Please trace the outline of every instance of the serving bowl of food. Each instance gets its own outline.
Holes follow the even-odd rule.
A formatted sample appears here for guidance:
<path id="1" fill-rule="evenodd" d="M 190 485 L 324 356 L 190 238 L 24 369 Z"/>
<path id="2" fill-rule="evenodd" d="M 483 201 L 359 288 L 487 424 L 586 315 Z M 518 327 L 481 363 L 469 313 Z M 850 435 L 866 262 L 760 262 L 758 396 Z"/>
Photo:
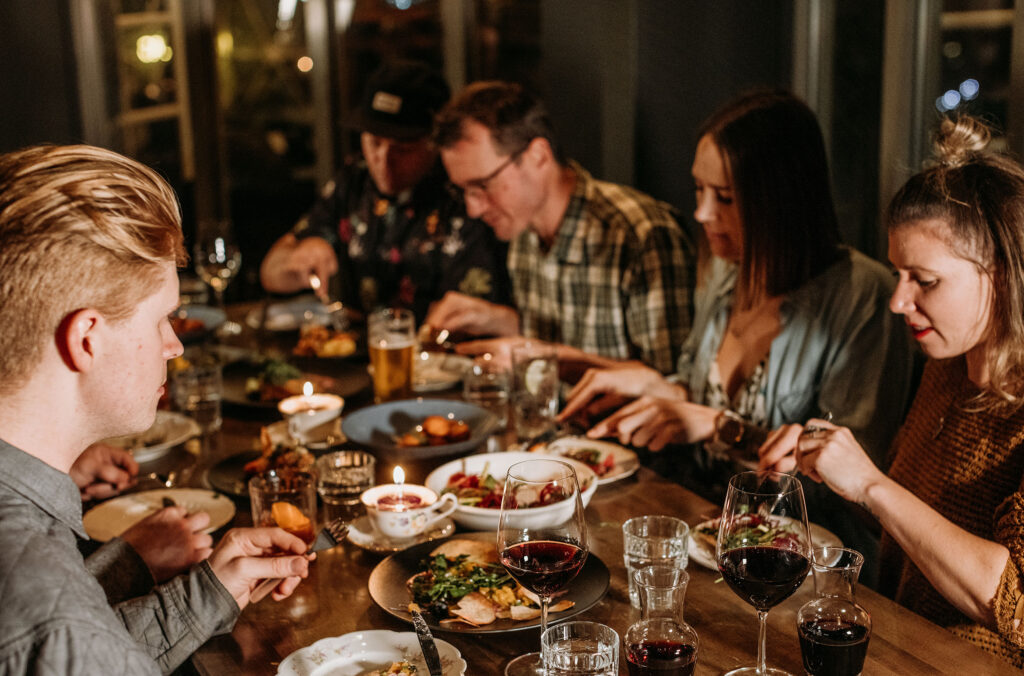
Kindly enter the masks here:
<path id="1" fill-rule="evenodd" d="M 446 463 L 429 474 L 425 481 L 427 487 L 439 494 L 454 493 L 460 504 L 451 516 L 459 525 L 472 530 L 493 531 L 497 529 L 505 477 L 509 468 L 519 462 L 538 459 L 536 455 L 529 452 L 510 451 L 501 453 L 488 453 L 469 456 Z M 537 506 L 519 510 L 528 527 L 542 527 L 557 521 L 567 507 L 558 495 L 545 495 L 543 491 L 536 498 Z M 596 474 L 583 463 L 567 458 L 558 458 L 575 469 L 582 493 L 581 497 L 584 507 L 589 503 L 598 485 Z"/>
<path id="2" fill-rule="evenodd" d="M 351 441 L 391 455 L 418 458 L 431 458 L 462 454 L 481 446 L 498 426 L 498 420 L 492 413 L 476 405 L 454 400 L 419 398 L 389 402 L 361 409 L 346 416 L 342 424 L 343 433 Z"/>

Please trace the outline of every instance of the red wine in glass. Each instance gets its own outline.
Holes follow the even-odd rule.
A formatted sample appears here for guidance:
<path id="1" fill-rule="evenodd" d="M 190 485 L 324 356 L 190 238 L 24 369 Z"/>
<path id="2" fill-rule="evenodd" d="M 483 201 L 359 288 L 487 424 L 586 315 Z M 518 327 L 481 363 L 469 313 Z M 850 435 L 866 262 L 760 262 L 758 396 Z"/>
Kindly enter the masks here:
<path id="1" fill-rule="evenodd" d="M 587 530 L 581 498 L 581 489 L 573 466 L 556 459 L 535 459 L 514 464 L 509 468 L 504 485 L 497 535 L 497 549 L 501 561 L 511 575 L 525 588 L 537 594 L 540 602 L 542 636 L 547 627 L 548 608 L 553 596 L 563 591 L 583 568 L 587 555 Z M 539 652 L 518 657 L 507 665 L 505 676 L 544 676 L 544 668 Z M 557 495 L 562 498 L 537 509 L 537 496 Z"/>
<path id="2" fill-rule="evenodd" d="M 691 676 L 695 671 L 697 651 L 693 645 L 676 641 L 664 640 L 653 640 L 629 645 L 627 649 L 627 665 L 629 676 Z"/>
<path id="3" fill-rule="evenodd" d="M 540 540 L 523 542 L 508 547 L 499 554 L 501 562 L 512 576 L 525 588 L 541 596 L 552 596 L 563 590 L 578 573 L 586 560 L 587 552 L 575 544 L 569 542 Z"/>
<path id="4" fill-rule="evenodd" d="M 841 620 L 816 619 L 799 624 L 798 631 L 804 668 L 812 676 L 856 676 L 862 672 L 868 646 L 869 632 L 868 628 L 862 625 Z"/>
<path id="5" fill-rule="evenodd" d="M 723 554 L 719 561 L 719 569 L 723 577 L 735 593 L 758 610 L 767 611 L 787 598 L 797 590 L 806 577 L 810 565 L 808 559 L 799 552 L 771 547 L 754 546 L 733 549 Z"/>
<path id="6" fill-rule="evenodd" d="M 810 568 L 810 541 L 802 486 L 797 478 L 783 473 L 754 471 L 735 475 L 730 480 L 719 528 L 716 547 L 717 565 L 723 577 L 734 592 L 757 610 L 759 633 L 757 666 L 731 670 L 725 676 L 790 676 L 787 672 L 766 666 L 766 623 L 768 611 L 794 593 L 803 582 Z"/>

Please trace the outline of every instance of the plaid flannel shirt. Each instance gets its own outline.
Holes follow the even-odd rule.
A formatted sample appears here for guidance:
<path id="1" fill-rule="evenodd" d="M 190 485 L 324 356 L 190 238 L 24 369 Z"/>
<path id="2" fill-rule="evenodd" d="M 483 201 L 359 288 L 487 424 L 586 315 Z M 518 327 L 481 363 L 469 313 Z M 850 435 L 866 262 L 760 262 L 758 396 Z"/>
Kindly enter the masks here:
<path id="1" fill-rule="evenodd" d="M 550 250 L 545 250 L 534 230 L 528 230 L 511 243 L 507 263 L 524 336 L 561 343 L 609 358 L 638 359 L 664 373 L 672 371 L 690 325 L 694 275 L 693 248 L 685 232 L 674 219 L 671 207 L 628 187 L 597 180 L 577 164 L 569 163 L 578 180 Z"/>

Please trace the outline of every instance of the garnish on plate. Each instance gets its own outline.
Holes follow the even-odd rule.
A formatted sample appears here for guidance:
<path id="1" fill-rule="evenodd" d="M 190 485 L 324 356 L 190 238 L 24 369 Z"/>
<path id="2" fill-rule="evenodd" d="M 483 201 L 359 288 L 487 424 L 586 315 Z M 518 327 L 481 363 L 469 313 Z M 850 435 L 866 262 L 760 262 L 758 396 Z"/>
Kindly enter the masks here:
<path id="1" fill-rule="evenodd" d="M 252 401 L 269 402 L 278 401 L 287 397 L 303 394 L 303 386 L 305 382 L 312 382 L 314 393 L 331 391 L 336 384 L 333 378 L 321 375 L 304 373 L 293 365 L 277 359 L 267 359 L 261 363 L 262 368 L 258 376 L 247 379 L 245 387 L 247 397 Z"/>
<path id="2" fill-rule="evenodd" d="M 419 572 L 407 582 L 414 601 L 443 624 L 465 623 L 474 626 L 490 624 L 498 619 L 531 620 L 540 616 L 539 601 L 535 595 L 519 585 L 498 561 L 494 545 L 486 541 L 454 539 L 447 541 L 431 552 L 431 556 L 421 562 Z M 559 612 L 572 608 L 575 602 L 564 600 L 551 606 L 548 611 Z"/>

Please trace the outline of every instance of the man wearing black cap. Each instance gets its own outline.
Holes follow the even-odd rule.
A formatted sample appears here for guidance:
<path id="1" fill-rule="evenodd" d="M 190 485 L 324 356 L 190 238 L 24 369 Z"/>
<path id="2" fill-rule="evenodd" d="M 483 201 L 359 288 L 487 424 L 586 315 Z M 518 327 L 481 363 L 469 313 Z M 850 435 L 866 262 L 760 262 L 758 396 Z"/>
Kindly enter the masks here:
<path id="1" fill-rule="evenodd" d="M 424 65 L 408 61 L 397 61 L 384 65 L 371 75 L 364 96 L 346 122 L 361 133 L 362 158 L 349 159 L 334 181 L 329 183 L 309 214 L 272 246 L 261 266 L 261 282 L 267 291 L 290 294 L 310 287 L 311 273 L 326 281 L 338 272 L 341 301 L 350 307 L 365 312 L 384 305 L 410 308 L 421 322 L 430 304 L 451 290 L 498 302 L 506 302 L 509 295 L 504 247 L 484 223 L 466 217 L 463 206 L 445 190 L 447 177 L 430 140 L 434 115 L 449 98 L 449 88 L 439 73 Z"/>

